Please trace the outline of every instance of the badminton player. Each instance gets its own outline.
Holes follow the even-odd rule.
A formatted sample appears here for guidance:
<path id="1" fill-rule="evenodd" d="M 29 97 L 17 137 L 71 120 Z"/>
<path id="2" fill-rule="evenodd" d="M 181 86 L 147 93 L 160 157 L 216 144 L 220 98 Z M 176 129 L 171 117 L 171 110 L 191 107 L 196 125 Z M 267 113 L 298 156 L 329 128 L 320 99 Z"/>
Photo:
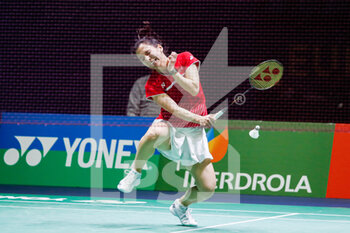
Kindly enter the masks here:
<path id="1" fill-rule="evenodd" d="M 216 180 L 213 166 L 211 162 L 212 156 L 209 151 L 206 135 L 204 128 L 212 126 L 215 120 L 213 115 L 208 115 L 203 92 L 199 78 L 199 70 L 200 62 L 189 52 L 184 52 L 179 54 L 172 52 L 170 56 L 166 56 L 163 46 L 156 33 L 153 32 L 148 22 L 144 22 L 144 26 L 138 30 L 138 39 L 134 47 L 136 55 L 143 64 L 153 71 L 145 86 L 146 97 L 161 106 L 161 111 L 159 115 L 142 138 L 137 149 L 136 156 L 131 170 L 125 178 L 120 181 L 118 188 L 121 191 L 127 193 L 132 191 L 134 187 L 140 184 L 141 171 L 147 161 L 153 154 L 156 148 L 165 157 L 176 162 L 180 161 L 182 165 L 189 169 L 196 182 L 196 186 L 189 188 L 183 196 L 175 201 L 170 207 L 170 212 L 179 218 L 182 224 L 188 226 L 196 226 L 197 223 L 191 215 L 188 206 L 193 203 L 203 201 L 209 198 L 213 195 L 216 185 Z"/>

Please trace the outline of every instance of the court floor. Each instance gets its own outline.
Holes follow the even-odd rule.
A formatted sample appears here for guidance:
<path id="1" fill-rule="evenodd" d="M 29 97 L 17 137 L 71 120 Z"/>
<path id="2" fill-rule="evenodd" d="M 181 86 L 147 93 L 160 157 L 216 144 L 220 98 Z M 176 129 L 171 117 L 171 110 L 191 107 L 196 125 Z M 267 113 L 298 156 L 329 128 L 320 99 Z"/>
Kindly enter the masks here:
<path id="1" fill-rule="evenodd" d="M 289 233 L 293 232 L 324 233 L 350 233 L 350 208 L 320 207 L 255 204 L 241 204 L 208 202 L 192 205 L 192 214 L 200 225 L 194 228 L 181 226 L 177 218 L 171 215 L 168 208 L 173 201 L 160 200 L 126 199 L 121 201 L 115 198 L 97 198 L 70 196 L 36 195 L 0 193 L 0 233 L 24 232 L 28 233 L 37 232 L 61 232 L 65 233 L 74 232 L 166 232 L 223 232 L 246 233 Z"/>

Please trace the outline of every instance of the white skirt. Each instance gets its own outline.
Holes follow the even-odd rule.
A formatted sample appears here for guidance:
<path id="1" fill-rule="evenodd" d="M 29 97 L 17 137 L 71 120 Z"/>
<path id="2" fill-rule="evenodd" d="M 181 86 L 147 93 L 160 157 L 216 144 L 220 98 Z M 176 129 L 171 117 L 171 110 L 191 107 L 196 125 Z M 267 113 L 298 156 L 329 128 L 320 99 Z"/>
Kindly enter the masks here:
<path id="1" fill-rule="evenodd" d="M 170 123 L 164 120 L 160 119 L 156 119 L 153 123 L 160 122 L 165 122 L 169 125 L 170 134 L 171 150 L 158 150 L 162 155 L 171 160 L 176 162 L 180 161 L 183 166 L 191 166 L 195 164 L 203 162 L 206 158 L 212 160 L 213 158 L 209 151 L 208 142 L 204 128 L 199 127 L 193 128 L 177 128 L 173 127 Z"/>

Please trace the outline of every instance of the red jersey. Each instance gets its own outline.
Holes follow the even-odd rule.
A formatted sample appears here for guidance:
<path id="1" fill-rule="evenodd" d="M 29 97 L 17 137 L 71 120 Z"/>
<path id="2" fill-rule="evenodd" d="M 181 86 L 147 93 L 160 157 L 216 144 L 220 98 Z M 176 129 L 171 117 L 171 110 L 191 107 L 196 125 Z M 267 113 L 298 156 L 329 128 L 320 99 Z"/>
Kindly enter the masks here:
<path id="1" fill-rule="evenodd" d="M 199 91 L 197 95 L 193 96 L 185 90 L 178 84 L 176 82 L 172 76 L 165 76 L 161 74 L 160 75 L 157 71 L 153 71 L 150 77 L 145 86 L 146 98 L 150 99 L 154 96 L 166 93 L 169 97 L 173 99 L 179 106 L 195 114 L 203 116 L 207 115 L 207 110 L 205 101 L 205 97 L 203 92 L 201 84 L 199 82 Z M 177 59 L 175 63 L 175 67 L 177 71 L 181 74 L 185 76 L 185 72 L 188 67 L 193 64 L 197 65 L 198 69 L 200 65 L 200 61 L 196 58 L 189 52 L 185 52 L 178 54 Z M 163 119 L 170 122 L 173 126 L 178 127 L 198 127 L 199 124 L 194 123 L 183 120 L 174 116 L 169 112 L 162 108 L 161 107 L 161 111 L 157 119 Z"/>

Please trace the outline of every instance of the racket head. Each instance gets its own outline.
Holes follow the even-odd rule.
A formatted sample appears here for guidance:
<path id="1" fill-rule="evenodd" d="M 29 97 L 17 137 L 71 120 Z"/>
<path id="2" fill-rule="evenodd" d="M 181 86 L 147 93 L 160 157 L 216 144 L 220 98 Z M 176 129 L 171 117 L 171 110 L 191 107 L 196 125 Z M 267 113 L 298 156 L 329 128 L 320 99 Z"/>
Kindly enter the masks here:
<path id="1" fill-rule="evenodd" d="M 268 89 L 272 87 L 278 83 L 282 77 L 283 73 L 283 65 L 279 61 L 272 59 L 273 60 L 268 60 L 261 63 L 253 68 L 249 76 L 249 79 L 250 85 L 256 89 L 260 90 L 264 90 Z"/>

